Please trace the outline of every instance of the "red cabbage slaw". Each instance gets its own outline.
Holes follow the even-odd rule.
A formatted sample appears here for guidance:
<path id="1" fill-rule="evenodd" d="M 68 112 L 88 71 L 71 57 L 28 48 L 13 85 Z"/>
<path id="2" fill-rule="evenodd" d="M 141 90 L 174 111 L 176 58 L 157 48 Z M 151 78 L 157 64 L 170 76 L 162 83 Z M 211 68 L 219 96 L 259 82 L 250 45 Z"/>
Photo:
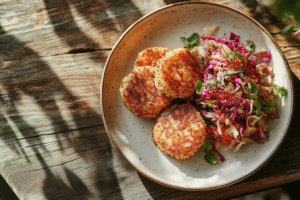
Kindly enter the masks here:
<path id="1" fill-rule="evenodd" d="M 252 54 L 254 47 L 253 41 L 248 41 L 246 45 L 241 44 L 237 35 L 231 32 L 229 38 L 222 38 L 202 35 L 201 38 L 205 40 L 203 62 L 206 69 L 204 74 L 203 83 L 199 80 L 196 84 L 197 97 L 196 102 L 207 123 L 206 132 L 212 135 L 213 150 L 220 158 L 223 163 L 225 159 L 217 150 L 219 144 L 228 144 L 227 151 L 235 146 L 234 152 L 239 150 L 241 146 L 248 143 L 261 142 L 266 140 L 269 127 L 266 120 L 280 117 L 276 113 L 276 108 L 281 96 L 285 96 L 287 93 L 286 89 L 273 84 L 271 79 L 274 75 L 271 68 L 267 65 L 271 58 L 271 51 L 262 51 Z"/>

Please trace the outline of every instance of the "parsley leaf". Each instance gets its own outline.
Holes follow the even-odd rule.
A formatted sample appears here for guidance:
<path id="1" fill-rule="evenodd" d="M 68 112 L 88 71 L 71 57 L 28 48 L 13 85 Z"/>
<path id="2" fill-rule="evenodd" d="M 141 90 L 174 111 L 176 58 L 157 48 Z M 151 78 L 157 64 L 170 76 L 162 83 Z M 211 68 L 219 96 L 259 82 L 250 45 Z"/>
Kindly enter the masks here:
<path id="1" fill-rule="evenodd" d="M 203 62 L 203 64 L 208 63 L 210 60 L 209 56 L 208 58 L 207 56 Z"/>
<path id="2" fill-rule="evenodd" d="M 198 80 L 195 85 L 196 92 L 197 94 L 201 94 L 201 93 L 203 89 L 203 85 L 201 81 L 199 80 Z"/>
<path id="3" fill-rule="evenodd" d="M 229 54 L 229 57 L 228 57 L 231 62 L 235 61 L 234 60 L 235 55 L 236 56 L 245 62 L 245 57 L 240 53 L 235 51 L 231 51 Z"/>
<path id="4" fill-rule="evenodd" d="M 217 164 L 217 159 L 212 153 L 208 153 L 206 154 L 205 154 L 204 158 L 207 163 L 211 165 L 213 165 Z"/>
<path id="5" fill-rule="evenodd" d="M 211 105 L 216 103 L 216 101 L 211 101 L 207 100 L 199 103 L 201 104 L 205 104 L 209 106 L 209 107 L 213 107 L 213 105 Z"/>
<path id="6" fill-rule="evenodd" d="M 217 79 L 217 77 L 216 76 L 212 76 L 209 81 L 205 82 L 208 84 L 210 84 L 214 85 L 216 83 Z"/>
<path id="7" fill-rule="evenodd" d="M 186 38 L 184 37 L 180 37 L 180 38 L 183 42 L 187 41 L 188 43 L 189 44 L 184 47 L 185 48 L 187 48 L 191 50 L 196 46 L 197 46 L 197 42 L 199 39 L 199 35 L 197 33 L 193 33 L 190 37 Z"/>
<path id="8" fill-rule="evenodd" d="M 250 92 L 248 92 L 252 95 L 257 96 L 259 94 L 259 90 L 257 85 L 255 83 L 251 88 Z"/>
<path id="9" fill-rule="evenodd" d="M 205 154 L 204 158 L 207 163 L 211 165 L 215 165 L 217 163 L 217 159 L 211 152 L 212 146 L 211 142 L 207 142 L 204 150 Z"/>
<path id="10" fill-rule="evenodd" d="M 236 70 L 230 69 L 226 71 L 225 74 L 226 75 L 231 75 L 242 72 L 244 71 L 241 69 Z"/>
<path id="11" fill-rule="evenodd" d="M 272 101 L 269 105 L 269 108 L 275 108 L 277 104 L 277 102 L 276 101 Z"/>
<path id="12" fill-rule="evenodd" d="M 259 117 L 263 114 L 260 113 L 256 113 L 255 116 Z"/>
<path id="13" fill-rule="evenodd" d="M 187 37 L 187 41 L 190 43 L 196 43 L 199 39 L 199 35 L 197 33 L 193 33 L 188 39 Z"/>
<path id="14" fill-rule="evenodd" d="M 257 99 L 253 101 L 253 105 L 257 108 L 255 109 L 261 110 L 262 106 L 260 102 L 259 103 L 259 99 L 258 101 Z"/>
<path id="15" fill-rule="evenodd" d="M 243 73 L 239 73 L 241 79 L 245 80 L 246 78 L 244 74 Z"/>
<path id="16" fill-rule="evenodd" d="M 272 110 L 272 108 L 264 108 L 263 111 L 267 113 L 271 112 Z"/>
<path id="17" fill-rule="evenodd" d="M 212 149 L 212 145 L 211 142 L 207 142 L 205 148 L 205 150 L 210 151 Z"/>
<path id="18" fill-rule="evenodd" d="M 235 51 L 231 51 L 229 54 L 229 59 L 231 62 L 235 60 L 234 59 L 236 52 Z"/>
<path id="19" fill-rule="evenodd" d="M 247 43 L 249 43 L 246 47 L 245 49 L 249 52 L 253 52 L 255 48 L 255 45 L 253 41 L 251 40 L 247 40 Z"/>
<path id="20" fill-rule="evenodd" d="M 245 138 L 244 140 L 245 142 L 249 141 L 253 141 L 253 140 L 249 138 Z"/>
<path id="21" fill-rule="evenodd" d="M 185 37 L 180 37 L 181 41 L 183 41 L 183 42 L 187 40 Z"/>
<path id="22" fill-rule="evenodd" d="M 234 54 L 239 58 L 245 62 L 245 58 L 241 53 L 237 52 Z"/>
<path id="23" fill-rule="evenodd" d="M 285 87 L 280 87 L 277 89 L 278 93 L 280 93 L 281 96 L 287 96 L 288 91 L 287 90 Z"/>
<path id="24" fill-rule="evenodd" d="M 211 125 L 216 127 L 218 125 L 216 123 L 212 121 L 207 119 L 208 120 L 204 119 L 204 123 L 205 121 L 206 125 L 209 125 L 207 126 Z"/>

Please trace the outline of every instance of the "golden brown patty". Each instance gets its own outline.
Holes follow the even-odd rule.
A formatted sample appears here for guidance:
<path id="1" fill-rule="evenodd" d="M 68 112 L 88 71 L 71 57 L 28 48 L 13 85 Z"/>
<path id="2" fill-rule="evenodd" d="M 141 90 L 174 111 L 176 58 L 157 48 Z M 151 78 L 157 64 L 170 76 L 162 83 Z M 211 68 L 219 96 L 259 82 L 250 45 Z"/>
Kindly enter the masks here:
<path id="1" fill-rule="evenodd" d="M 148 66 L 143 67 L 138 67 L 122 80 L 120 90 L 122 97 L 123 102 L 126 107 L 137 116 L 145 118 L 154 118 L 158 116 L 161 111 L 171 104 L 172 99 L 163 94 L 159 93 L 155 86 L 154 82 L 155 74 L 155 68 Z"/>
<path id="2" fill-rule="evenodd" d="M 176 158 L 177 159 L 182 159 L 187 158 L 195 153 L 203 144 L 206 137 L 206 125 L 199 112 L 190 104 L 183 104 L 179 106 L 176 104 L 162 112 L 158 118 L 156 123 L 153 129 L 153 137 L 152 139 L 161 151 L 168 155 Z"/>
<path id="3" fill-rule="evenodd" d="M 189 49 L 184 48 L 180 48 L 170 52 L 167 52 L 164 58 L 160 59 L 157 63 L 158 70 L 155 79 L 155 84 L 157 88 L 160 92 L 165 94 L 170 97 L 175 98 L 186 98 L 192 95 L 195 91 L 195 84 L 198 80 L 202 80 L 203 75 L 201 74 L 202 65 L 199 61 Z"/>
<path id="4" fill-rule="evenodd" d="M 151 47 L 153 48 L 148 48 L 139 53 L 134 65 L 133 69 L 136 69 L 137 67 L 144 66 L 149 66 L 156 67 L 156 63 L 160 58 L 164 57 L 167 52 L 171 51 L 171 50 L 166 48 L 160 47 Z"/>

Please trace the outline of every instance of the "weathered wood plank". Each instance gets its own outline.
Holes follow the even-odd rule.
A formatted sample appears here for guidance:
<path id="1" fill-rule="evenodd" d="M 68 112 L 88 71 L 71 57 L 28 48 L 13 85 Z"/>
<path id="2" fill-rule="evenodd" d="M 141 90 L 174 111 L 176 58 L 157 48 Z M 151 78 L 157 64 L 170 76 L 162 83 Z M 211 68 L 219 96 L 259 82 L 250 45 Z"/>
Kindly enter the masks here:
<path id="1" fill-rule="evenodd" d="M 29 157 L 32 163 L 28 164 L 25 157 L 7 162 L 2 168 L 2 174 L 11 181 L 11 183 L 20 194 L 17 195 L 30 199 L 44 196 L 37 196 L 43 194 L 47 196 L 54 188 L 60 192 L 54 197 L 65 197 L 78 196 L 78 198 L 90 198 L 95 197 L 98 186 L 102 184 L 116 184 L 114 193 L 110 193 L 112 190 L 99 191 L 103 198 L 115 193 L 116 200 L 121 197 L 128 199 L 141 199 L 156 198 L 163 198 L 167 195 L 170 198 L 214 199 L 230 197 L 234 189 L 236 195 L 251 192 L 271 187 L 300 179 L 300 162 L 294 157 L 299 157 L 297 149 L 300 141 L 299 135 L 293 134 L 297 130 L 296 126 L 299 120 L 300 114 L 295 113 L 290 132 L 279 150 L 271 160 L 260 170 L 250 177 L 243 181 L 229 188 L 205 192 L 192 192 L 180 191 L 159 185 L 139 175 L 125 162 L 111 145 L 103 127 L 95 127 L 65 132 L 63 137 L 59 139 L 65 146 L 62 153 L 57 144 L 57 139 L 53 139 L 49 142 L 49 135 L 41 135 L 42 140 L 47 137 L 48 142 L 43 142 L 38 145 L 39 149 L 32 149 L 33 153 L 40 153 L 44 156 Z M 25 187 L 21 177 L 32 177 L 32 182 Z M 42 192 L 40 187 L 33 187 L 42 183 L 45 187 Z M 76 191 L 76 185 L 88 186 Z M 283 166 L 277 168 L 277 163 L 287 163 Z M 41 147 L 45 145 L 46 153 Z M 118 180 L 118 185 L 113 181 Z M 300 99 L 299 94 L 296 99 Z"/>
<path id="2" fill-rule="evenodd" d="M 135 21 L 142 16 L 142 15 L 131 1 L 117 1 L 101 2 L 92 0 L 83 2 L 74 0 L 64 1 L 57 0 L 53 1 L 45 0 L 36 0 L 35 2 L 29 3 L 22 1 L 17 4 L 10 2 L 4 2 L 1 6 L 6 12 L 0 15 L 0 22 L 3 28 L 0 32 L 8 32 L 13 35 L 33 50 L 39 53 L 40 56 L 45 56 L 66 53 L 75 49 L 111 49 L 115 43 L 125 29 Z M 0 37 L 0 42 L 8 46 L 15 43 L 9 40 L 5 34 Z M 25 5 L 24 7 L 19 5 Z"/>
<path id="3" fill-rule="evenodd" d="M 37 0 L 29 2 L 24 0 L 17 1 L 7 0 L 0 2 L 0 59 L 0 96 L 1 111 L 0 116 L 0 172 L 21 199 L 161 199 L 203 199 L 226 198 L 275 186 L 291 181 L 300 179 L 300 162 L 294 157 L 300 157 L 298 149 L 300 140 L 297 128 L 299 121 L 299 112 L 295 112 L 291 128 L 282 146 L 272 159 L 261 169 L 252 176 L 233 186 L 215 191 L 199 192 L 182 191 L 164 187 L 149 180 L 138 174 L 129 164 L 124 161 L 110 142 L 103 128 L 99 106 L 99 88 L 103 67 L 110 50 L 124 30 L 140 17 L 167 4 L 179 2 L 178 0 L 122 0 L 102 1 L 90 0 L 84 2 L 77 0 Z M 204 0 L 208 2 L 221 3 L 238 9 L 259 21 L 273 36 L 283 50 L 293 72 L 296 88 L 296 102 L 300 100 L 299 37 L 291 35 L 285 36 L 278 34 L 284 26 L 268 9 L 260 6 L 253 0 Z M 278 168 L 278 163 L 286 163 Z M 296 111 L 300 109 L 296 103 Z"/>
<path id="4" fill-rule="evenodd" d="M 116 152 L 112 153 L 110 143 L 102 125 L 95 127 L 66 132 L 60 140 L 65 146 L 63 151 L 58 147 L 56 139 L 50 142 L 43 142 L 39 145 L 45 147 L 46 152 L 39 148 L 34 149 L 34 146 L 24 146 L 25 149 L 29 148 L 33 149 L 32 155 L 28 155 L 30 162 L 23 156 L 20 158 L 10 160 L 3 164 L 1 172 L 5 178 L 9 180 L 11 185 L 18 196 L 22 199 L 46 199 L 67 198 L 84 199 L 89 198 L 106 199 L 114 195 L 116 199 L 120 199 L 121 192 L 117 181 L 117 176 L 114 168 L 118 170 L 122 169 L 129 173 L 136 173 L 133 169 L 126 167 L 121 159 Z M 48 136 L 41 136 L 41 139 L 48 138 Z M 28 141 L 31 139 L 25 139 Z"/>

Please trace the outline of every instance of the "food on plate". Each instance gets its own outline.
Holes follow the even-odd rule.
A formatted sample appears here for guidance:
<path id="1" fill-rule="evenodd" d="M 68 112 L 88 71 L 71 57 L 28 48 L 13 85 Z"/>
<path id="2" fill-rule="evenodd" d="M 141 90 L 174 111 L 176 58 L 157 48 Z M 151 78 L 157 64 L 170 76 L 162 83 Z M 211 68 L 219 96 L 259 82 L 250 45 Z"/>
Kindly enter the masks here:
<path id="1" fill-rule="evenodd" d="M 203 46 L 198 46 L 199 35 L 195 33 L 187 38 L 181 36 L 181 41 L 189 43 L 184 47 L 172 50 L 161 47 L 148 48 L 139 53 L 132 72 L 122 80 L 120 91 L 124 105 L 137 116 L 145 118 L 156 118 L 156 123 L 153 129 L 153 141 L 162 152 L 177 159 L 185 159 L 192 155 L 203 145 L 206 138 L 211 138 L 204 148 L 205 160 L 210 164 L 216 164 L 217 160 L 214 155 L 218 155 L 222 163 L 226 160 L 217 150 L 220 144 L 228 144 L 227 151 L 235 146 L 235 152 L 239 150 L 241 146 L 248 143 L 261 142 L 267 140 L 267 131 L 269 130 L 268 119 L 278 118 L 276 111 L 280 98 L 287 95 L 287 90 L 272 83 L 273 71 L 267 64 L 271 57 L 270 51 L 261 50 L 254 54 L 255 45 L 253 41 L 249 40 L 246 45 L 241 44 L 237 35 L 231 32 L 229 38 L 216 37 L 211 35 L 217 30 L 219 26 L 214 26 L 206 30 L 209 35 L 200 36 L 205 42 Z M 178 104 L 178 98 L 183 100 Z M 172 103 L 175 98 L 177 103 Z"/>
<path id="2" fill-rule="evenodd" d="M 241 44 L 238 36 L 231 32 L 229 38 L 221 38 L 213 36 L 202 35 L 201 37 L 205 42 L 205 46 L 200 49 L 199 53 L 206 69 L 204 73 L 203 81 L 198 81 L 195 86 L 197 93 L 196 102 L 201 113 L 204 117 L 208 125 L 206 128 L 207 132 L 212 136 L 213 149 L 216 154 L 220 155 L 215 147 L 221 144 L 228 144 L 227 151 L 235 145 L 235 152 L 239 150 L 241 146 L 248 143 L 261 142 L 267 139 L 267 132 L 269 128 L 267 120 L 280 117 L 276 113 L 276 108 L 281 96 L 284 96 L 288 93 L 284 87 L 280 87 L 272 83 L 272 79 L 274 76 L 272 69 L 267 64 L 271 57 L 271 52 L 262 50 L 252 54 L 255 47 L 253 41 L 248 41 L 246 45 Z M 220 156 L 221 161 L 225 160 Z"/>
<path id="3" fill-rule="evenodd" d="M 188 103 L 179 105 L 176 104 L 162 112 L 158 118 L 156 123 L 153 129 L 153 137 L 152 139 L 159 149 L 166 154 L 173 157 L 177 159 L 183 159 L 193 155 L 203 144 L 206 137 L 206 131 L 205 129 L 206 125 L 200 114 L 195 107 Z"/>
<path id="4" fill-rule="evenodd" d="M 156 63 L 160 58 L 164 57 L 167 52 L 171 51 L 170 49 L 161 47 L 153 47 L 151 48 L 147 48 L 138 54 L 138 56 L 134 64 L 134 65 L 133 69 L 136 69 L 138 67 L 145 66 L 149 66 L 156 67 Z"/>
<path id="5" fill-rule="evenodd" d="M 132 112 L 137 116 L 149 119 L 157 117 L 166 107 L 170 106 L 172 99 L 163 94 L 159 93 L 155 86 L 154 82 L 155 74 L 155 68 L 148 66 L 143 67 L 138 67 L 123 79 L 120 87 L 120 91 L 124 105 Z"/>
<path id="6" fill-rule="evenodd" d="M 155 84 L 159 92 L 163 93 L 170 97 L 175 98 L 182 98 L 184 99 L 189 97 L 195 93 L 195 84 L 198 80 L 202 79 L 202 73 L 204 69 L 202 65 L 190 50 L 185 48 L 178 48 L 173 51 L 167 52 L 166 55 L 157 62 L 157 72 L 155 76 Z"/>

